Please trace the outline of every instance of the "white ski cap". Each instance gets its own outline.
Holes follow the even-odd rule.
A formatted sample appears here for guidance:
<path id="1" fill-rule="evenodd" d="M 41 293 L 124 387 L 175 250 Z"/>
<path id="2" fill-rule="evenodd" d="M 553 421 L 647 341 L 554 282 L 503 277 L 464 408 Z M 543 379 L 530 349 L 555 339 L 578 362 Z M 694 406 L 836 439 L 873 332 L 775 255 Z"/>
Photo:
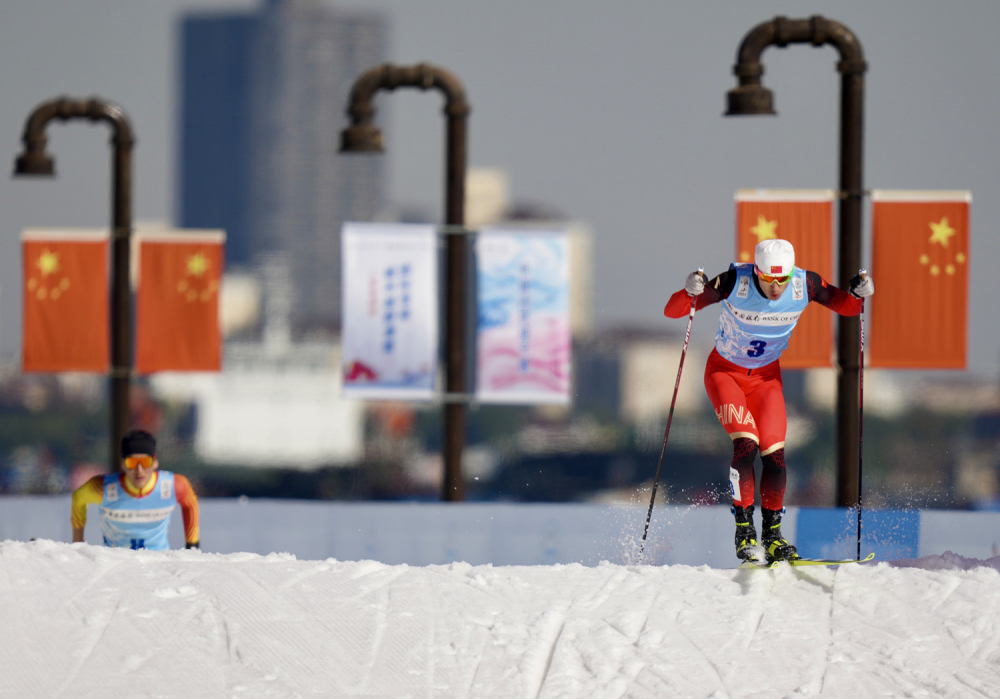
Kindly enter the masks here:
<path id="1" fill-rule="evenodd" d="M 795 260 L 794 248 L 788 241 L 777 239 L 767 239 L 758 243 L 755 248 L 755 265 L 758 272 L 769 275 L 782 276 L 792 274 Z"/>

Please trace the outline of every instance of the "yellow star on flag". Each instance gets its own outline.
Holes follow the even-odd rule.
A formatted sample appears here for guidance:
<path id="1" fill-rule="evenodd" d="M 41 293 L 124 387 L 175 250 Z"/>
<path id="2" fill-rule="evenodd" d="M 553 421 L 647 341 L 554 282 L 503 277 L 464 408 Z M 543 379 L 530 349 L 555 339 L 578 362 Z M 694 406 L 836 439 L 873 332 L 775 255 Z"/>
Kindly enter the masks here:
<path id="1" fill-rule="evenodd" d="M 177 282 L 177 292 L 183 296 L 186 301 L 193 302 L 199 299 L 205 303 L 217 294 L 219 287 L 219 283 L 217 279 L 208 278 L 207 286 L 203 286 L 206 274 L 212 266 L 210 258 L 201 250 L 192 255 L 188 256 L 185 263 L 186 276 Z"/>
<path id="2" fill-rule="evenodd" d="M 950 237 L 956 234 L 955 230 L 949 226 L 947 217 L 942 217 L 941 221 L 937 223 L 932 222 L 928 223 L 932 231 L 932 235 L 929 240 L 929 243 L 939 243 L 944 247 L 948 247 Z"/>
<path id="3" fill-rule="evenodd" d="M 769 221 L 762 215 L 758 215 L 758 224 L 750 229 L 753 234 L 757 236 L 758 242 L 769 239 L 777 239 L 776 228 L 778 224 L 777 220 Z"/>
<path id="4" fill-rule="evenodd" d="M 59 270 L 59 258 L 58 254 L 46 249 L 42 253 L 37 260 L 36 265 L 43 277 L 47 276 Z"/>
<path id="5" fill-rule="evenodd" d="M 201 251 L 187 258 L 186 270 L 187 268 L 187 274 L 198 277 L 202 276 L 209 269 L 209 260 Z"/>
<path id="6" fill-rule="evenodd" d="M 70 281 L 68 277 L 56 277 L 50 280 L 46 278 L 60 271 L 59 254 L 44 248 L 36 261 L 35 266 L 41 273 L 41 280 L 33 276 L 28 279 L 27 290 L 35 296 L 38 300 L 43 301 L 49 299 L 55 301 L 69 289 Z"/>

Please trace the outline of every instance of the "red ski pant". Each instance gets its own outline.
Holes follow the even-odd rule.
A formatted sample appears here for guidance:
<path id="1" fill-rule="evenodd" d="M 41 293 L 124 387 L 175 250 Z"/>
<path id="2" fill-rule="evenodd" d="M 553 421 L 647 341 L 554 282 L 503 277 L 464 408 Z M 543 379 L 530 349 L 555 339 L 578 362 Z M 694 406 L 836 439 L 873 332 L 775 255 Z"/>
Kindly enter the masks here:
<path id="1" fill-rule="evenodd" d="M 725 359 L 713 349 L 706 366 L 705 386 L 717 416 L 734 443 L 734 455 L 730 471 L 730 479 L 734 504 L 746 507 L 754 505 L 755 495 L 754 460 L 759 447 L 763 464 L 761 486 L 762 507 L 777 510 L 782 508 L 786 479 L 783 449 L 787 423 L 780 368 L 777 361 L 755 370 L 741 367 Z"/>
<path id="2" fill-rule="evenodd" d="M 787 428 L 787 421 L 780 367 L 777 361 L 760 368 L 748 369 L 728 361 L 713 348 L 707 363 L 704 380 L 707 392 L 719 421 L 732 439 L 746 437 L 756 442 L 763 456 L 783 447 Z"/>

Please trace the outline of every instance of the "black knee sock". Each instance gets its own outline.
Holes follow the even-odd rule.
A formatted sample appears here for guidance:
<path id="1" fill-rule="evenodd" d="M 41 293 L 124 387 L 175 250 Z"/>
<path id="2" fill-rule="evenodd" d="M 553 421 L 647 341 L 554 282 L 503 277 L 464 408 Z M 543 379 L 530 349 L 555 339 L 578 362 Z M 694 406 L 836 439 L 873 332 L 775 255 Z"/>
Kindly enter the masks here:
<path id="1" fill-rule="evenodd" d="M 748 507 L 754 505 L 755 491 L 754 462 L 758 446 L 756 442 L 749 438 L 739 437 L 733 441 L 734 453 L 730 473 L 730 482 L 734 505 Z"/>
<path id="2" fill-rule="evenodd" d="M 783 448 L 780 448 L 762 457 L 761 494 L 762 508 L 772 510 L 781 510 L 783 506 L 783 499 L 786 486 L 787 475 Z"/>

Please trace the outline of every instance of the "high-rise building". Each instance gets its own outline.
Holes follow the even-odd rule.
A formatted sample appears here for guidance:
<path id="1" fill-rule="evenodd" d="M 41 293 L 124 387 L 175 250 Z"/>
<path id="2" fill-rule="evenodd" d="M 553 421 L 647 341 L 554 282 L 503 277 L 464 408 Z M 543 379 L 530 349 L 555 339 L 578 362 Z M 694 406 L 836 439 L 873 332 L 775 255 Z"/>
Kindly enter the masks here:
<path id="1" fill-rule="evenodd" d="M 254 267 L 270 254 L 279 253 L 289 262 L 294 287 L 293 320 L 297 326 L 328 327 L 340 324 L 340 226 L 346 220 L 369 220 L 381 209 L 384 192 L 383 159 L 339 154 L 339 134 L 347 121 L 345 110 L 352 83 L 363 71 L 386 60 L 385 21 L 379 14 L 340 10 L 320 0 L 269 0 L 256 12 L 184 15 L 180 29 L 181 118 L 179 140 L 179 225 L 186 228 L 224 228 L 227 233 L 227 263 Z"/>

